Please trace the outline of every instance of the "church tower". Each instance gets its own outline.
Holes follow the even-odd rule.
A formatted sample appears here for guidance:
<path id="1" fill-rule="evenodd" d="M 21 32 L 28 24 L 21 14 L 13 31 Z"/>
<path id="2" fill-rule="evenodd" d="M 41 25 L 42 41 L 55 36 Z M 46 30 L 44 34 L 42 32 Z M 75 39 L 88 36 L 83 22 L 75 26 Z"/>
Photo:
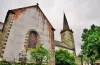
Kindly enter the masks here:
<path id="1" fill-rule="evenodd" d="M 63 30 L 61 30 L 60 34 L 61 32 L 61 40 L 62 44 L 65 44 L 68 49 L 74 51 L 75 51 L 75 47 L 74 42 L 73 32 L 70 28 L 68 24 L 68 22 L 66 18 L 65 14 L 64 12 L 63 23 Z"/>

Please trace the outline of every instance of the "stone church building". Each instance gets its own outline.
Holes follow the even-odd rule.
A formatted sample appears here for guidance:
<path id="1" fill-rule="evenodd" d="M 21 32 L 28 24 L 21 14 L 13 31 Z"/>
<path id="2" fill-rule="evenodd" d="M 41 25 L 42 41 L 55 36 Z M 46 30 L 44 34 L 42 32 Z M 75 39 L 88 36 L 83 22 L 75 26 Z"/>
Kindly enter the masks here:
<path id="1" fill-rule="evenodd" d="M 30 55 L 30 49 L 35 47 L 36 45 L 40 43 L 44 45 L 42 46 L 49 50 L 50 53 L 52 53 L 52 58 L 50 60 L 50 65 L 55 65 L 55 57 L 54 53 L 56 49 L 61 49 L 59 48 L 67 49 L 74 52 L 75 51 L 75 47 L 74 42 L 73 32 L 70 28 L 67 21 L 65 14 L 64 13 L 63 26 L 63 30 L 61 30 L 61 41 L 54 40 L 54 33 L 55 29 L 53 27 L 50 23 L 49 21 L 40 8 L 38 4 L 37 5 L 25 7 L 11 10 L 8 11 L 2 28 L 2 32 L 4 33 L 3 40 L 2 54 L 1 52 L 0 55 L 2 58 L 7 60 L 8 61 L 15 61 L 17 62 L 19 58 L 19 52 L 20 54 L 23 50 L 27 55 L 27 59 L 29 59 L 26 61 L 31 62 Z"/>

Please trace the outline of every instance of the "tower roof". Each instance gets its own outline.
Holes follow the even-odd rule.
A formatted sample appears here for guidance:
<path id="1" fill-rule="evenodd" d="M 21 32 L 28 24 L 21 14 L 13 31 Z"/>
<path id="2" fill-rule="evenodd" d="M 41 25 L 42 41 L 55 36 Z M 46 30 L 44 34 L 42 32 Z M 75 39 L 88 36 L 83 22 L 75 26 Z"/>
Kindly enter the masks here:
<path id="1" fill-rule="evenodd" d="M 66 31 L 66 30 L 70 30 L 68 31 L 73 32 L 70 28 L 66 17 L 64 12 L 63 23 L 63 31 L 62 29 L 60 33 L 62 33 Z"/>
<path id="2" fill-rule="evenodd" d="M 69 29 L 69 27 L 68 22 L 66 18 L 66 17 L 64 12 L 63 24 L 63 30 L 65 30 Z"/>

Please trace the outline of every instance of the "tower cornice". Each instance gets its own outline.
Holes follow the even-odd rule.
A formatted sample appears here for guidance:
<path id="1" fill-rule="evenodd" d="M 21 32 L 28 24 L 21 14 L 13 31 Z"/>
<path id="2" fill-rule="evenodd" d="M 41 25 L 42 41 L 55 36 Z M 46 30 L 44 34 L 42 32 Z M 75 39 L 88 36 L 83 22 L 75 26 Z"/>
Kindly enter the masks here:
<path id="1" fill-rule="evenodd" d="M 72 29 L 68 29 L 64 30 L 61 30 L 60 34 L 61 34 L 66 31 L 69 31 L 73 33 Z"/>

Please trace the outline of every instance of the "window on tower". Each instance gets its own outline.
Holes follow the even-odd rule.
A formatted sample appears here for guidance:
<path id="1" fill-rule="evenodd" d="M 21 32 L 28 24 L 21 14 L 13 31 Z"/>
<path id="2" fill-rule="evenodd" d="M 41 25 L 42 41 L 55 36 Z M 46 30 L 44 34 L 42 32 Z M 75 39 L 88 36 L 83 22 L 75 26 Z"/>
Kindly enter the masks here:
<path id="1" fill-rule="evenodd" d="M 66 38 L 66 36 L 64 32 L 63 37 L 65 40 Z"/>
<path id="2" fill-rule="evenodd" d="M 71 32 L 70 35 L 70 39 L 73 39 L 73 36 Z"/>

